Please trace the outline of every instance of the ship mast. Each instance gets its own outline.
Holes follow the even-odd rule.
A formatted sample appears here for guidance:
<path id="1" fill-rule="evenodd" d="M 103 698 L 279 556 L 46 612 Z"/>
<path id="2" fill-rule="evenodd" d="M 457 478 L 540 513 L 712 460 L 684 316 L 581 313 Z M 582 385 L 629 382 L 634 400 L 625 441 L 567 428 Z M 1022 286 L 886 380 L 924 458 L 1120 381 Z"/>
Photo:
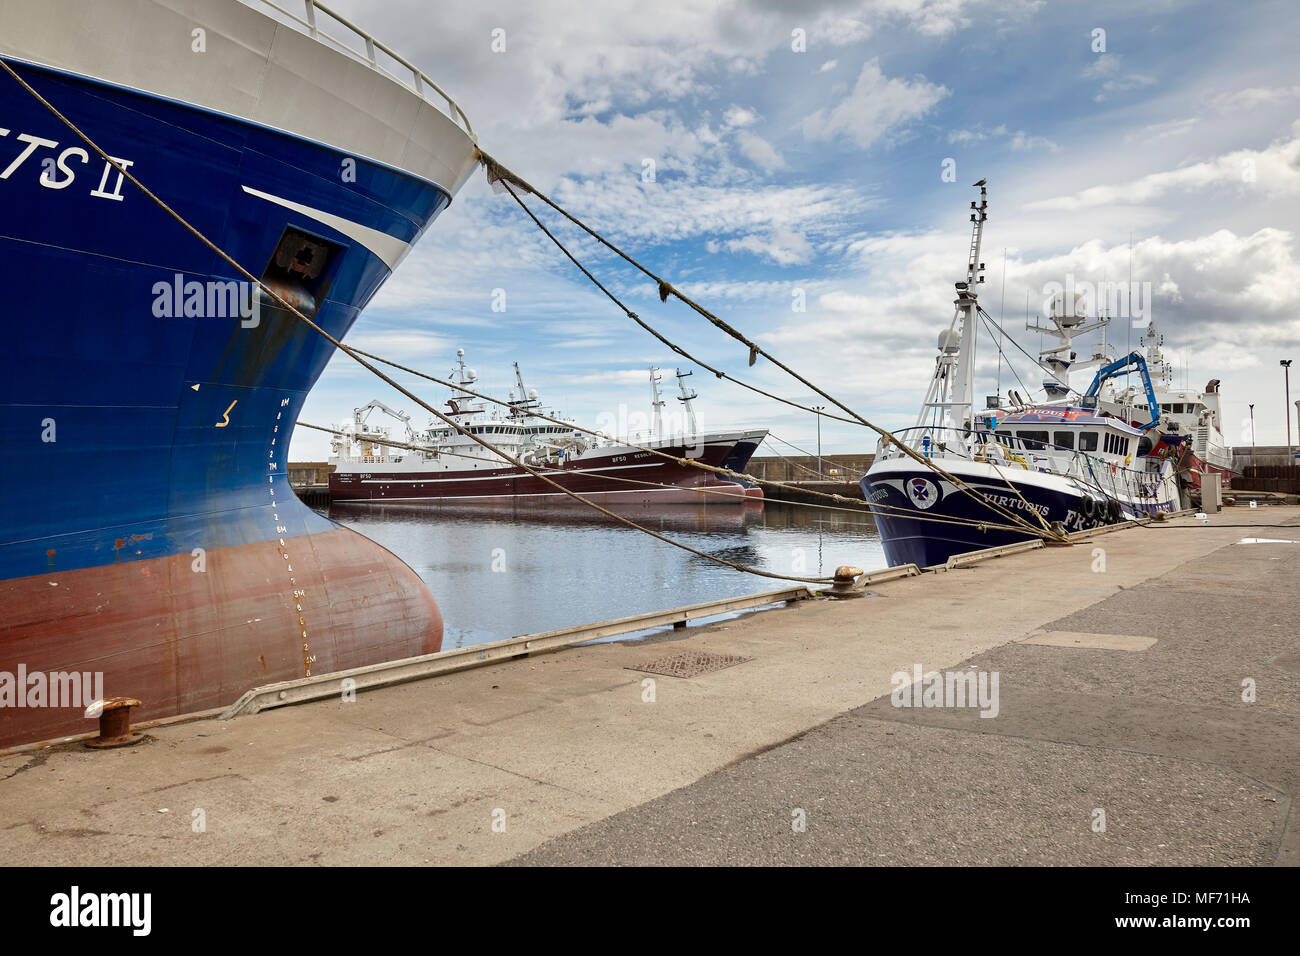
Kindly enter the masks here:
<path id="1" fill-rule="evenodd" d="M 662 380 L 659 369 L 650 365 L 650 380 L 652 388 L 653 426 L 652 436 L 655 440 L 661 437 L 662 423 L 662 410 L 665 404 L 661 397 L 659 384 Z"/>
<path id="2" fill-rule="evenodd" d="M 698 427 L 692 402 L 699 394 L 693 389 L 687 389 L 684 381 L 686 377 L 692 375 L 692 371 L 683 372 L 677 368 L 676 375 L 681 393 L 678 399 L 683 405 L 686 412 L 689 426 L 689 433 L 692 437 L 698 433 Z"/>
<path id="3" fill-rule="evenodd" d="M 973 416 L 973 378 L 976 331 L 977 295 L 973 288 L 984 281 L 984 265 L 980 260 L 983 227 L 988 217 L 986 179 L 974 184 L 980 188 L 980 200 L 971 202 L 972 237 L 969 249 L 965 281 L 955 283 L 957 297 L 954 301 L 955 311 L 950 327 L 939 335 L 935 371 L 917 422 L 918 426 L 932 425 L 937 428 L 971 428 Z M 949 436 L 946 432 L 936 436 L 938 441 L 947 441 Z"/>

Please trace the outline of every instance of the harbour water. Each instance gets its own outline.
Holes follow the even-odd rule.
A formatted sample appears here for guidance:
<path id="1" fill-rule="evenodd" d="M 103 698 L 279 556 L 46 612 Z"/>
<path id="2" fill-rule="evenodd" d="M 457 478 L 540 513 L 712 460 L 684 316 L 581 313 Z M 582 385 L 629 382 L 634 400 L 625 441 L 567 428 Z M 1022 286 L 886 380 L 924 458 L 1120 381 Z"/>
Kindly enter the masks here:
<path id="1" fill-rule="evenodd" d="M 444 650 L 527 634 L 781 588 L 783 581 L 740 572 L 673 547 L 574 502 L 541 505 L 523 502 L 494 505 L 334 505 L 326 514 L 388 548 L 420 575 L 437 599 L 445 620 Z M 765 502 L 744 505 L 624 507 L 618 512 L 647 527 L 708 554 L 773 573 L 807 577 L 829 576 L 843 563 L 870 570 L 886 566 L 876 527 L 870 515 Z"/>

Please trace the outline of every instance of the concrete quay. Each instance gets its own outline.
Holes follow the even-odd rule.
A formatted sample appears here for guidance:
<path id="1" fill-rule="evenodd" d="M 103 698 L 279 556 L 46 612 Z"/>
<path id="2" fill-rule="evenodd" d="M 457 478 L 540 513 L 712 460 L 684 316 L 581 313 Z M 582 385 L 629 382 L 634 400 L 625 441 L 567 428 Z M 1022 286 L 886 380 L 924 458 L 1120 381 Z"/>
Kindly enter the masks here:
<path id="1" fill-rule="evenodd" d="M 151 729 L 140 746 L 100 752 L 72 744 L 0 758 L 0 832 L 10 865 L 405 864 L 1295 864 L 1300 858 L 1294 807 L 1300 758 L 1300 507 L 1227 508 L 1204 524 L 1191 517 L 1103 534 L 1068 548 L 1044 548 L 873 586 L 874 597 L 801 602 L 632 641 L 589 645 L 358 694 L 225 720 L 202 720 Z M 997 675 L 996 716 L 981 717 L 979 707 L 895 707 L 893 674 L 933 671 Z M 750 659 L 695 676 L 674 678 L 631 669 L 690 650 Z"/>

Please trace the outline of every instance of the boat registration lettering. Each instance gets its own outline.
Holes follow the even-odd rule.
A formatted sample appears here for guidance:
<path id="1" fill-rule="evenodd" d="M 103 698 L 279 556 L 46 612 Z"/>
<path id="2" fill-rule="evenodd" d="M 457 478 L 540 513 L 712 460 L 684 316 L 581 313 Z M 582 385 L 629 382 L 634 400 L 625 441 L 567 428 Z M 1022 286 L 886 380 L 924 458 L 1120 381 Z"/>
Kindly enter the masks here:
<path id="1" fill-rule="evenodd" d="M 1048 515 L 1050 510 L 1048 506 L 1029 503 L 1022 498 L 1005 495 L 991 495 L 984 492 L 983 497 L 987 500 L 1006 509 L 1023 511 L 1032 510 L 1044 516 Z"/>
<path id="2" fill-rule="evenodd" d="M 28 133 L 16 133 L 11 140 L 24 144 L 0 172 L 0 180 L 8 180 L 40 150 L 49 151 L 40 157 L 34 167 L 39 169 L 37 182 L 46 189 L 61 190 L 74 183 L 78 171 L 71 164 L 74 160 L 81 168 L 93 164 L 87 150 L 79 146 L 70 146 L 59 151 L 59 142 Z M 112 164 L 126 170 L 134 164 L 132 160 L 112 156 L 113 163 L 99 160 L 102 170 L 97 186 L 89 190 L 90 196 L 118 201 L 124 200 L 121 190 L 124 179 L 123 173 Z M 0 126 L 0 138 L 10 137 L 11 131 Z M 0 164 L 5 162 L 4 156 L 0 154 Z M 110 190 L 110 180 L 115 177 Z"/>

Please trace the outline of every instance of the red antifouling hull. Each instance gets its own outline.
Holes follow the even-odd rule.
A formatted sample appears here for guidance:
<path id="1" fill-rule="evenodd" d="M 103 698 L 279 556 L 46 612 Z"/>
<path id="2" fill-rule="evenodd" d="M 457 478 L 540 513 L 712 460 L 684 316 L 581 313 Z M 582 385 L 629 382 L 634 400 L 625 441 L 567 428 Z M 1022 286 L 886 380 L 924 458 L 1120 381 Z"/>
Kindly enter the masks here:
<path id="1" fill-rule="evenodd" d="M 0 625 L 0 671 L 16 676 L 21 665 L 27 674 L 102 673 L 104 696 L 131 696 L 141 701 L 131 720 L 143 721 L 226 706 L 254 686 L 440 651 L 444 623 L 435 601 L 417 574 L 384 548 L 347 528 L 206 552 L 200 565 L 190 554 L 0 581 L 0 602 L 8 616 Z M 0 705 L 0 748 L 96 730 L 96 722 L 83 717 L 84 701 L 54 701 L 49 693 L 43 706 Z"/>

